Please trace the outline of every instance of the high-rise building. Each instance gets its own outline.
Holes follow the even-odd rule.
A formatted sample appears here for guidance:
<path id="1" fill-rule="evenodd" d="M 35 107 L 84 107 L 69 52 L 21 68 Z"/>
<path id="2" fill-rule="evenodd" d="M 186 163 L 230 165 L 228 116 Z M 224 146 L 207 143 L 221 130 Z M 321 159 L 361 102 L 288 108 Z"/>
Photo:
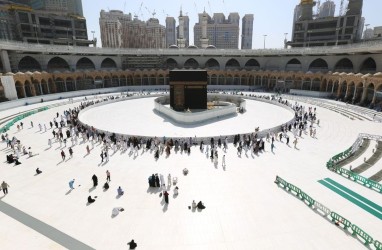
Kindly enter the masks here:
<path id="1" fill-rule="evenodd" d="M 363 25 L 362 10 L 363 0 L 349 0 L 349 4 L 346 12 L 344 15 L 330 18 L 318 18 L 314 19 L 313 12 L 314 0 L 301 0 L 299 7 L 301 14 L 297 15 L 296 13 L 298 9 L 296 7 L 294 19 L 298 16 L 298 19 L 294 22 L 293 29 L 292 40 L 286 44 L 293 47 L 328 46 L 350 44 L 360 41 L 362 36 Z"/>
<path id="2" fill-rule="evenodd" d="M 374 29 L 370 28 L 368 28 L 364 31 L 363 38 L 364 40 L 368 40 L 373 38 L 374 36 Z"/>
<path id="3" fill-rule="evenodd" d="M 252 14 L 246 14 L 242 19 L 242 32 L 241 49 L 252 49 L 252 43 L 253 31 L 253 27 L 254 15 Z"/>
<path id="4" fill-rule="evenodd" d="M 166 48 L 166 28 L 159 24 L 159 20 L 155 18 L 151 18 L 146 22 L 139 20 L 136 15 L 133 20 L 131 14 L 125 14 L 121 11 L 115 10 L 107 12 L 101 9 L 100 18 L 100 25 L 102 44 L 103 47 L 128 48 Z"/>
<path id="5" fill-rule="evenodd" d="M 132 17 L 131 14 L 125 14 L 121 11 L 117 10 L 112 10 L 107 12 L 101 9 L 99 22 L 101 35 L 102 47 L 107 47 L 118 48 L 122 47 L 123 42 L 122 41 L 122 24 L 126 21 L 132 21 Z"/>
<path id="6" fill-rule="evenodd" d="M 323 2 L 320 7 L 319 18 L 334 17 L 335 10 L 336 6 L 334 2 L 329 0 L 328 0 L 324 2 Z"/>
<path id="7" fill-rule="evenodd" d="M 63 11 L 52 11 L 41 9 L 38 10 L 31 7 L 31 2 L 27 1 L 16 0 L 14 1 L 4 1 L 0 3 L 2 26 L 1 38 L 8 40 L 16 40 L 30 43 L 49 44 L 80 46 L 88 46 L 95 43 L 88 40 L 87 31 L 86 19 L 79 15 L 73 15 L 70 13 Z"/>
<path id="8" fill-rule="evenodd" d="M 31 7 L 35 10 L 45 10 L 55 12 L 65 12 L 69 14 L 73 14 L 81 16 L 83 16 L 82 1 L 83 0 L 10 0 L 16 3 L 29 5 Z"/>
<path id="9" fill-rule="evenodd" d="M 209 45 L 213 45 L 217 48 L 228 49 L 238 49 L 239 41 L 239 29 L 240 17 L 238 13 L 230 13 L 227 20 L 223 13 L 215 13 L 212 19 L 205 11 L 199 14 L 199 22 L 195 24 L 194 29 L 194 44 L 198 47 L 203 48 Z"/>
<path id="10" fill-rule="evenodd" d="M 176 22 L 174 17 L 166 17 L 166 47 L 177 44 L 176 43 Z"/>

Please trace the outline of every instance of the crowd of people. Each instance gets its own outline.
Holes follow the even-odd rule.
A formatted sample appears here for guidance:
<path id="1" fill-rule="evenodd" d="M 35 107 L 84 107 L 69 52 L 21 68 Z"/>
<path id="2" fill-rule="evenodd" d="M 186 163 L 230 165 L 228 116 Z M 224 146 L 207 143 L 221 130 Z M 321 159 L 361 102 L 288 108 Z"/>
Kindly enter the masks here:
<path id="1" fill-rule="evenodd" d="M 78 119 L 80 111 L 92 105 L 105 101 L 113 100 L 120 97 L 111 97 L 98 100 L 85 100 L 76 107 L 67 109 L 61 114 L 57 112 L 48 123 L 38 123 L 38 131 L 45 132 L 51 129 L 52 137 L 48 139 L 49 150 L 52 150 L 53 143 L 59 144 L 59 151 L 62 162 L 66 161 L 66 151 L 72 159 L 74 155 L 73 148 L 79 145 L 85 146 L 83 152 L 89 155 L 95 147 L 99 148 L 101 164 L 106 164 L 110 161 L 110 157 L 118 151 L 122 153 L 129 151 L 135 158 L 144 153 L 151 154 L 156 161 L 163 155 L 168 158 L 173 152 L 190 155 L 193 147 L 199 147 L 199 151 L 207 156 L 217 168 L 219 161 L 219 154 L 222 153 L 221 164 L 225 170 L 226 164 L 226 155 L 230 141 L 236 149 L 238 157 L 249 152 L 254 155 L 258 155 L 269 150 L 274 153 L 276 142 L 285 143 L 289 146 L 290 137 L 293 137 L 292 142 L 297 150 L 298 140 L 303 137 L 302 133 L 308 134 L 315 139 L 319 124 L 316 109 L 311 107 L 307 108 L 297 103 L 292 104 L 288 101 L 280 98 L 265 96 L 253 96 L 253 97 L 269 99 L 290 107 L 294 112 L 294 118 L 292 122 L 283 125 L 277 130 L 265 132 L 257 129 L 252 133 L 236 135 L 231 139 L 226 136 L 212 137 L 208 140 L 201 140 L 195 137 L 181 138 L 152 137 L 152 138 L 122 135 L 100 131 L 93 127 L 83 125 Z M 160 195 L 165 204 L 169 204 L 169 193 L 173 187 L 174 198 L 179 195 L 178 178 L 167 174 L 167 184 L 163 174 L 152 174 L 148 179 L 149 187 L 160 191 Z M 7 157 L 7 163 L 21 164 L 20 153 L 30 157 L 34 156 L 30 147 L 24 146 L 19 139 L 14 136 L 10 139 L 8 134 L 2 134 L 1 138 L 12 151 Z M 106 182 L 102 185 L 105 191 L 110 188 L 111 176 L 110 171 L 106 170 Z M 206 208 L 201 200 L 197 204 L 194 200 L 189 208 L 202 210 Z M 88 195 L 87 199 L 88 205 L 96 202 L 97 196 Z M 4 180 L 1 186 L 5 196 L 8 192 L 8 185 Z M 98 187 L 98 177 L 94 174 L 92 178 L 93 188 Z M 70 191 L 75 189 L 75 177 L 69 181 Z M 117 197 L 123 196 L 125 192 L 119 185 L 117 189 Z M 112 215 L 116 216 L 123 208 L 118 207 L 112 209 Z M 17 126 L 18 131 L 23 129 L 24 125 L 21 121 Z M 129 246 L 135 248 L 136 244 L 133 239 Z M 42 174 L 42 170 L 36 168 L 36 175 Z M 188 173 L 187 168 L 184 172 L 185 177 Z M 76 147 L 76 154 L 81 150 Z"/>

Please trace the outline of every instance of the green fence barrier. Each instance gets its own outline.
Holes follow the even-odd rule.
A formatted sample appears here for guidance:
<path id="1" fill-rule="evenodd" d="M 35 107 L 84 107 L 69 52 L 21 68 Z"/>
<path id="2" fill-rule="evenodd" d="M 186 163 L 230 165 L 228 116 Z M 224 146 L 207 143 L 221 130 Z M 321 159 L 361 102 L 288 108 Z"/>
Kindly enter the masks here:
<path id="1" fill-rule="evenodd" d="M 315 200 L 308 195 L 306 193 L 301 191 L 301 196 L 304 201 L 308 202 L 308 203 L 310 207 L 314 205 L 315 204 Z"/>
<path id="2" fill-rule="evenodd" d="M 21 115 L 17 116 L 7 123 L 5 123 L 7 124 L 0 129 L 1 134 L 2 133 L 4 133 L 9 130 L 11 126 L 12 126 L 17 122 L 27 117 L 37 113 L 40 112 L 44 111 L 49 109 L 49 108 L 45 106 L 45 107 L 38 108 L 37 110 L 28 112 Z"/>
<path id="3" fill-rule="evenodd" d="M 288 186 L 287 186 L 289 190 L 290 191 L 291 191 L 295 192 L 297 197 L 301 197 L 301 192 L 302 192 L 300 188 L 297 187 L 290 183 L 288 183 Z"/>
<path id="4" fill-rule="evenodd" d="M 332 219 L 333 222 L 337 222 L 342 224 L 344 225 L 344 229 L 346 229 L 350 227 L 351 226 L 351 222 L 346 219 L 338 214 L 334 212 L 331 212 L 330 215 Z"/>
<path id="5" fill-rule="evenodd" d="M 281 184 L 284 189 L 287 188 L 288 184 L 289 183 L 285 181 L 285 180 L 278 176 L 276 176 L 276 178 L 275 183 L 278 184 L 279 187 Z"/>
<path id="6" fill-rule="evenodd" d="M 372 243 L 373 243 L 373 238 L 370 236 L 360 228 L 354 224 L 351 227 L 351 228 L 353 231 L 352 235 L 354 236 L 357 235 L 361 237 L 361 238 L 365 240 L 365 243 L 363 243 L 367 246 Z"/>
<path id="7" fill-rule="evenodd" d="M 375 242 L 374 240 L 374 246 L 375 246 L 377 250 L 382 250 L 382 243 L 376 240 Z"/>
<path id="8" fill-rule="evenodd" d="M 369 180 L 370 188 L 374 188 L 378 190 L 380 192 L 382 192 L 382 184 L 379 183 L 371 180 Z"/>
<path id="9" fill-rule="evenodd" d="M 354 181 L 362 182 L 360 183 L 363 184 L 363 185 L 368 187 L 372 186 L 370 184 L 369 178 L 368 180 L 367 178 L 357 174 L 355 174 L 353 175 Z"/>

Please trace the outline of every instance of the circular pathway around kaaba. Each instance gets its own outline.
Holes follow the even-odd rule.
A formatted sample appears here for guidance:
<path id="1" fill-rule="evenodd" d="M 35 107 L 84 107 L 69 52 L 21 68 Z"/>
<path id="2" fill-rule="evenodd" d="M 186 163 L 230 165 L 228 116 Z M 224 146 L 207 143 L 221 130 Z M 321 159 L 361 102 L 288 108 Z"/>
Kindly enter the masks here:
<path id="1" fill-rule="evenodd" d="M 82 112 L 80 116 L 81 122 L 101 130 L 122 134 L 142 136 L 173 137 L 202 137 L 251 133 L 258 127 L 262 130 L 275 127 L 290 121 L 295 116 L 292 112 L 282 107 L 264 102 L 246 99 L 246 104 L 247 112 L 232 117 L 225 117 L 200 124 L 194 125 L 187 125 L 179 124 L 161 115 L 154 112 L 154 99 L 157 97 L 136 99 L 116 102 L 91 108 Z"/>

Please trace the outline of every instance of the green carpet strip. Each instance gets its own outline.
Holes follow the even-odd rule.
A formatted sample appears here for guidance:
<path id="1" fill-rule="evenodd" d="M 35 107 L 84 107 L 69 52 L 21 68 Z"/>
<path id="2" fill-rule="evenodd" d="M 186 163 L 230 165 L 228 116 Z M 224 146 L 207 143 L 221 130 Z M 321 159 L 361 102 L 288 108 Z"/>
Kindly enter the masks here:
<path id="1" fill-rule="evenodd" d="M 376 210 L 382 213 L 382 207 L 375 203 L 358 194 L 337 182 L 329 178 L 325 178 L 325 182 L 326 181 L 342 190 L 350 195 L 372 207 Z"/>
<path id="2" fill-rule="evenodd" d="M 348 200 L 359 207 L 363 209 L 369 213 L 382 220 L 382 211 L 376 210 L 377 209 L 371 207 L 363 202 L 348 194 L 339 188 L 331 184 L 325 180 L 319 180 L 318 182 L 336 193 L 344 198 Z M 364 198 L 362 198 L 366 200 L 371 204 L 372 202 Z"/>

